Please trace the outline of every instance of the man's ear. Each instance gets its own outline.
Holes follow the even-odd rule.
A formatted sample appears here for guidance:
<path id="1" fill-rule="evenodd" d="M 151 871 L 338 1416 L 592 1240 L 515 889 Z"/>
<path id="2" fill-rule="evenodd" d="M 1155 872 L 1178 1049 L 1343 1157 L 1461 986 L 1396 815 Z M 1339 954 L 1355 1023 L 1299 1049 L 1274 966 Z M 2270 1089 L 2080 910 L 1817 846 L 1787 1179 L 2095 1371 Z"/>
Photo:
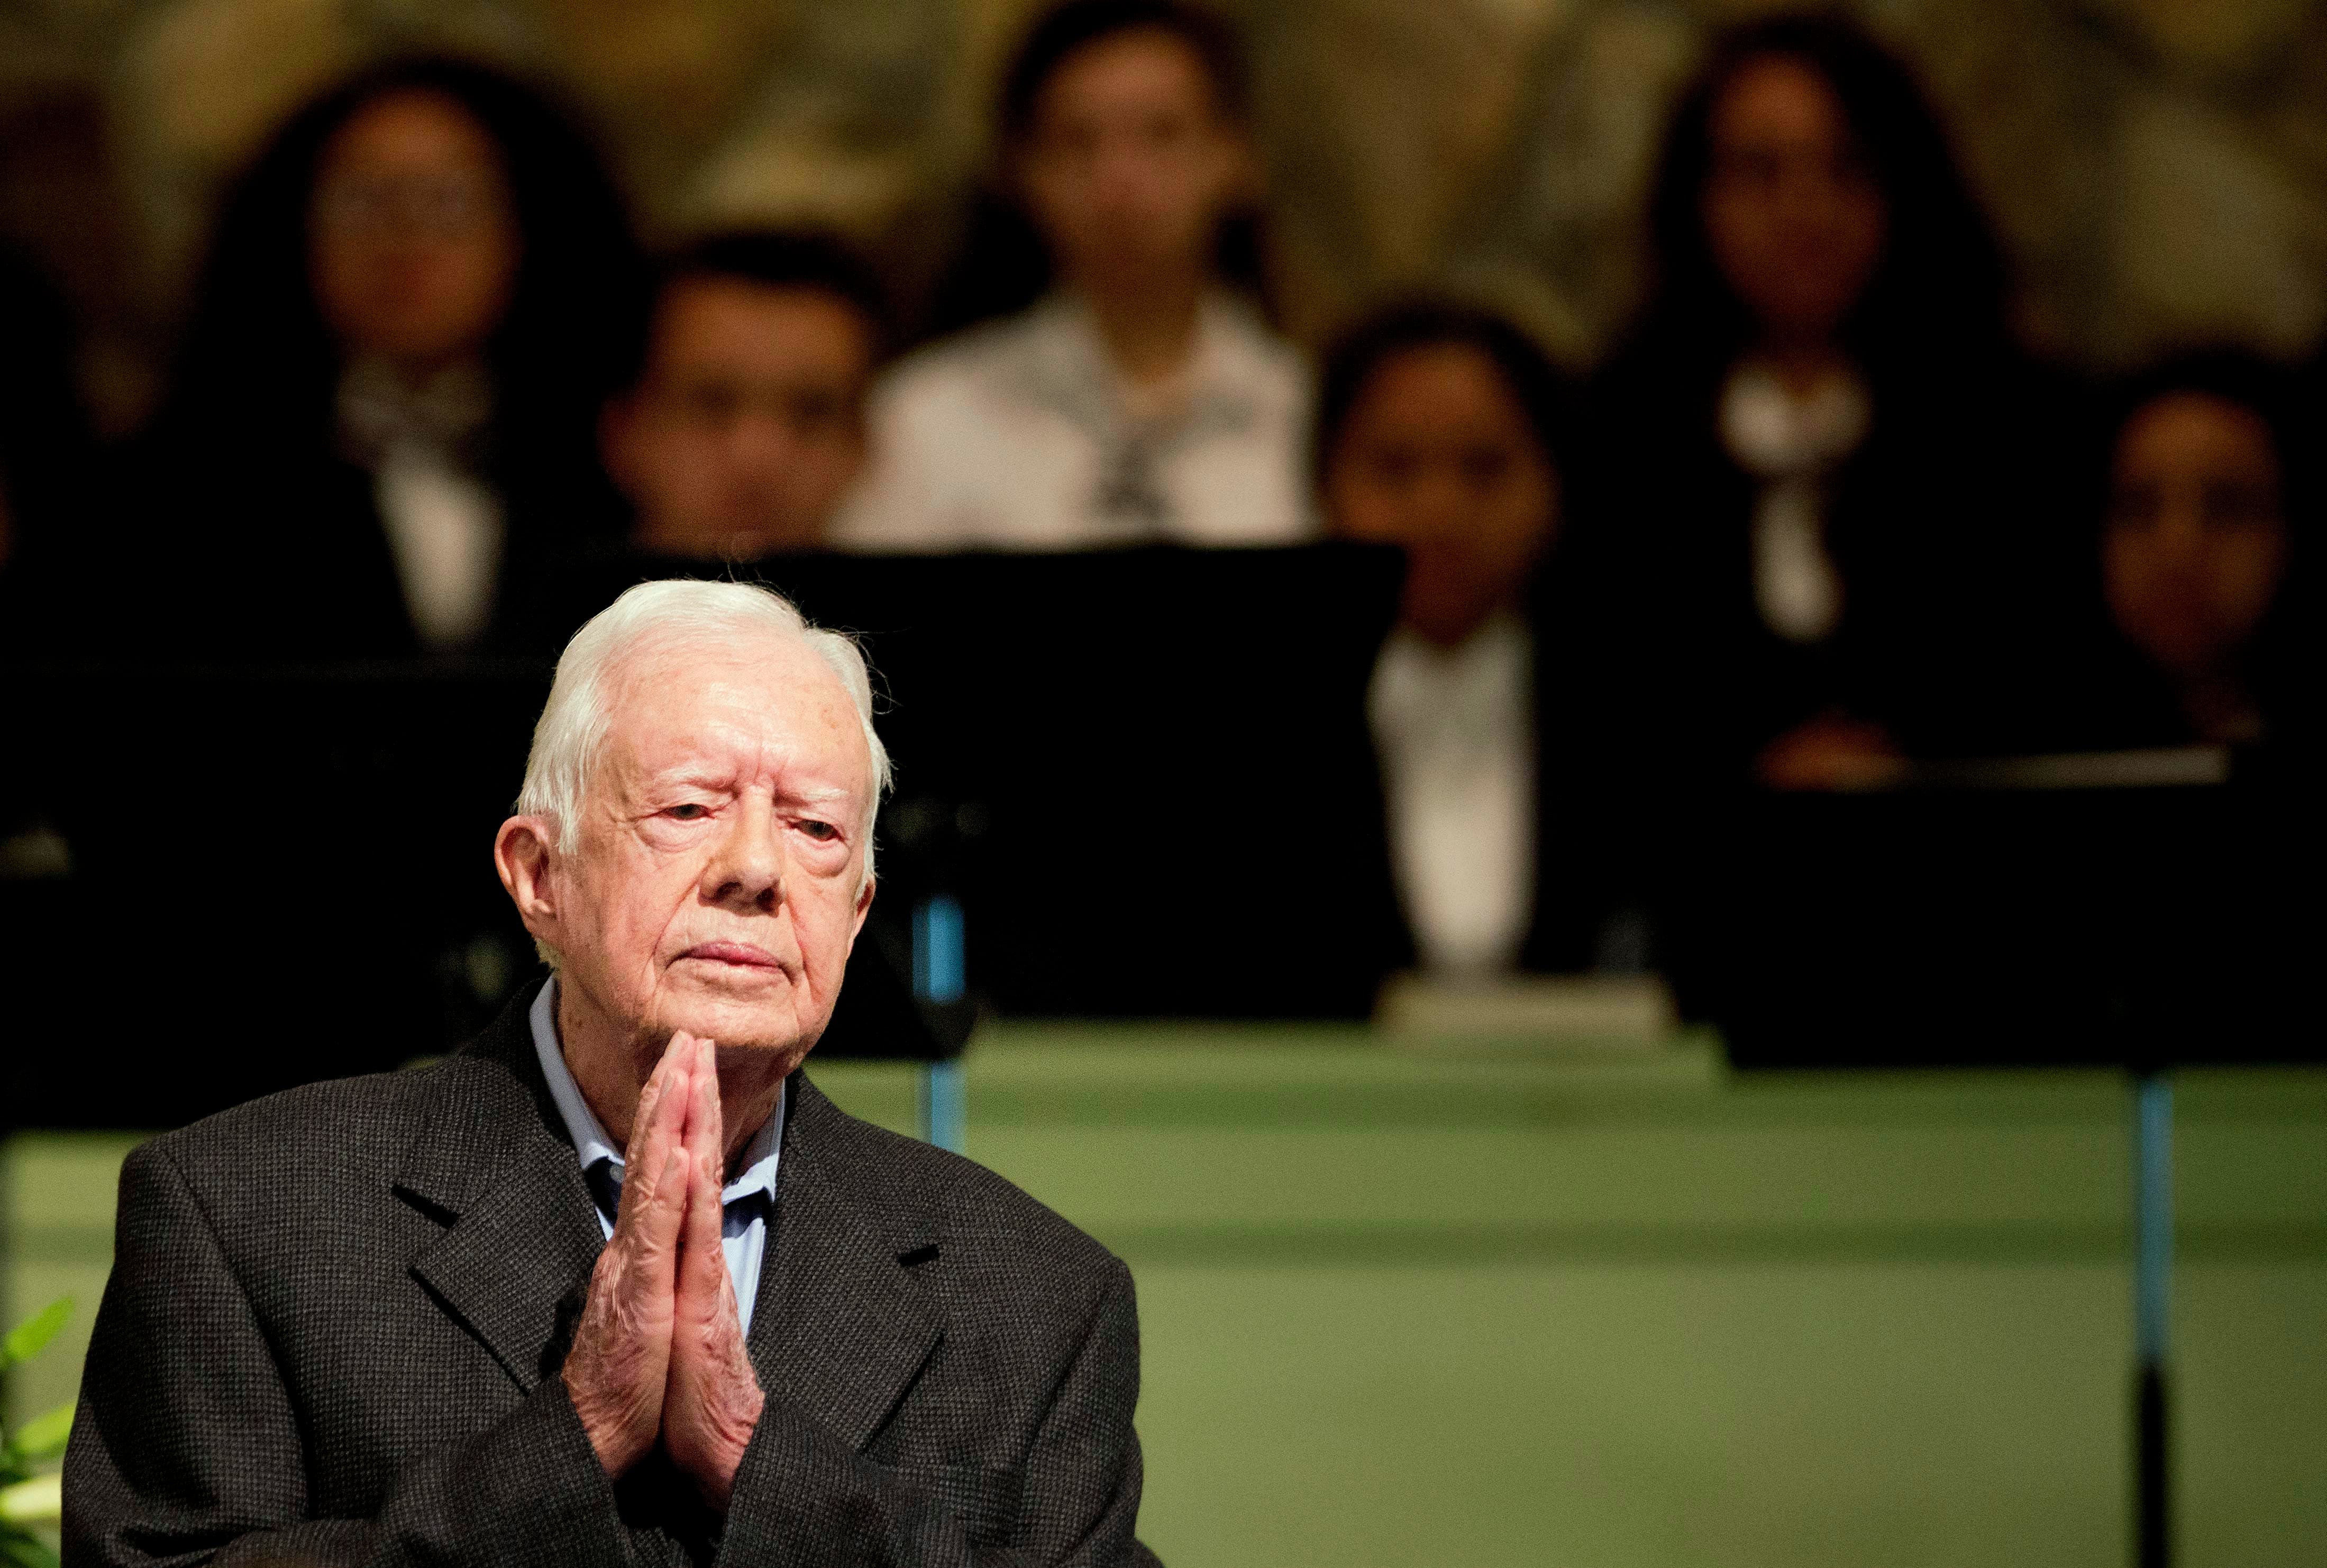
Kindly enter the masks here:
<path id="1" fill-rule="evenodd" d="M 544 817 L 519 815 L 504 821 L 494 842 L 494 865 L 528 933 L 554 947 L 558 945 L 558 914 L 551 873 L 556 853 L 554 830 Z"/>
<path id="2" fill-rule="evenodd" d="M 877 885 L 876 879 L 867 877 L 856 900 L 851 935 L 851 943 L 860 934 L 872 905 Z"/>

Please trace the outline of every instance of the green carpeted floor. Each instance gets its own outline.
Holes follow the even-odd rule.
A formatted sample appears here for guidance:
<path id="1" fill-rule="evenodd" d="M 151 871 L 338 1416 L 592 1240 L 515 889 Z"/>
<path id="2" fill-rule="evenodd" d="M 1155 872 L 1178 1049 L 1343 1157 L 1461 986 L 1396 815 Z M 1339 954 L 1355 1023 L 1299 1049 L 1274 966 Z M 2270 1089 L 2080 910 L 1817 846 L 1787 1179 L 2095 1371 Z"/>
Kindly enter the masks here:
<path id="1" fill-rule="evenodd" d="M 1409 1056 L 1338 1031 L 1021 1028 L 992 1031 L 970 1059 L 970 1151 L 1101 1237 L 1132 1262 L 1143 1298 L 1148 1491 L 1142 1534 L 1173 1564 L 2117 1564 L 2126 1561 L 2127 1166 L 2123 1085 L 2101 1074 L 1726 1078 L 1699 1046 L 1630 1061 Z M 2184 1563 L 2327 1563 L 2327 1072 L 2186 1074 L 2177 1087 L 2176 1450 Z M 128 1137 L 23 1136 L 7 1148 L 9 1311 L 70 1290 L 92 1307 L 107 1256 L 113 1172 Z M 912 1121 L 911 1069 L 832 1063 L 816 1076 L 847 1106 L 896 1126 Z M 70 1392 L 77 1344 L 20 1377 L 9 1403 L 19 1413 Z"/>

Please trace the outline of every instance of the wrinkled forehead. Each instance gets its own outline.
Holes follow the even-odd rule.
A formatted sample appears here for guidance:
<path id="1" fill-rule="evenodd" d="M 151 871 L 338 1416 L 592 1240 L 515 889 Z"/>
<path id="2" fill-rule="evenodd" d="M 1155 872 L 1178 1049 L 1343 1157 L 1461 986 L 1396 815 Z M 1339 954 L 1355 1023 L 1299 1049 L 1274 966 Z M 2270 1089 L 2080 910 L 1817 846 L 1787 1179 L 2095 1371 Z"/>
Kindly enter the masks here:
<path id="1" fill-rule="evenodd" d="M 871 757 L 856 707 L 839 676 L 805 641 L 773 630 L 763 633 L 676 634 L 652 639 L 623 653 L 605 673 L 605 757 L 621 770 L 658 767 L 719 758 L 746 763 L 775 757 L 842 784 L 860 798 L 870 794 Z"/>

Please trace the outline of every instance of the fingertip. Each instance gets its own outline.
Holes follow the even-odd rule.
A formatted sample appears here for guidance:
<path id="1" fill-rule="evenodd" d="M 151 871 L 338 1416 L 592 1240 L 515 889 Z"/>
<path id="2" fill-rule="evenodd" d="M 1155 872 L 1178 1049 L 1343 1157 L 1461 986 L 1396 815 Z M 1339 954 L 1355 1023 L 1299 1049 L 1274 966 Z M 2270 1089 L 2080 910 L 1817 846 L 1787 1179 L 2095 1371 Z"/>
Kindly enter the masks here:
<path id="1" fill-rule="evenodd" d="M 696 1167 L 702 1201 L 690 1207 L 691 1221 L 698 1227 L 702 1239 L 707 1242 L 717 1236 L 723 1228 L 722 1187 L 714 1154 L 706 1153 L 696 1157 Z"/>

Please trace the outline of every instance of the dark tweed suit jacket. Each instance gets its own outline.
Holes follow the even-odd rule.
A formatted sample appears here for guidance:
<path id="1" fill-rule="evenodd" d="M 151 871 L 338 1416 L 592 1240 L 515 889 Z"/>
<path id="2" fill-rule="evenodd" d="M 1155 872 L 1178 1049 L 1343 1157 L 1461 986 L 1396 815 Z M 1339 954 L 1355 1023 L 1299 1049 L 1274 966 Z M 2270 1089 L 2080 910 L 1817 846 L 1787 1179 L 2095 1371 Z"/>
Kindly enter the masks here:
<path id="1" fill-rule="evenodd" d="M 846 1116 L 799 1075 L 792 1082 L 775 1210 L 748 1349 L 768 1399 L 724 1521 L 709 1517 L 659 1455 L 614 1484 L 598 1464 L 558 1375 L 603 1235 L 528 1034 L 524 997 L 463 1053 L 424 1070 L 308 1086 L 227 1112 L 140 1147 L 122 1171 L 115 1264 L 95 1330 L 64 1472 L 67 1564 L 251 1563 L 958 1564 L 1109 1564 L 1153 1562 L 1134 1538 L 1142 1464 L 1132 1422 L 1139 1379 L 1135 1309 L 1127 1270 L 1098 1245 L 990 1171 Z"/>

